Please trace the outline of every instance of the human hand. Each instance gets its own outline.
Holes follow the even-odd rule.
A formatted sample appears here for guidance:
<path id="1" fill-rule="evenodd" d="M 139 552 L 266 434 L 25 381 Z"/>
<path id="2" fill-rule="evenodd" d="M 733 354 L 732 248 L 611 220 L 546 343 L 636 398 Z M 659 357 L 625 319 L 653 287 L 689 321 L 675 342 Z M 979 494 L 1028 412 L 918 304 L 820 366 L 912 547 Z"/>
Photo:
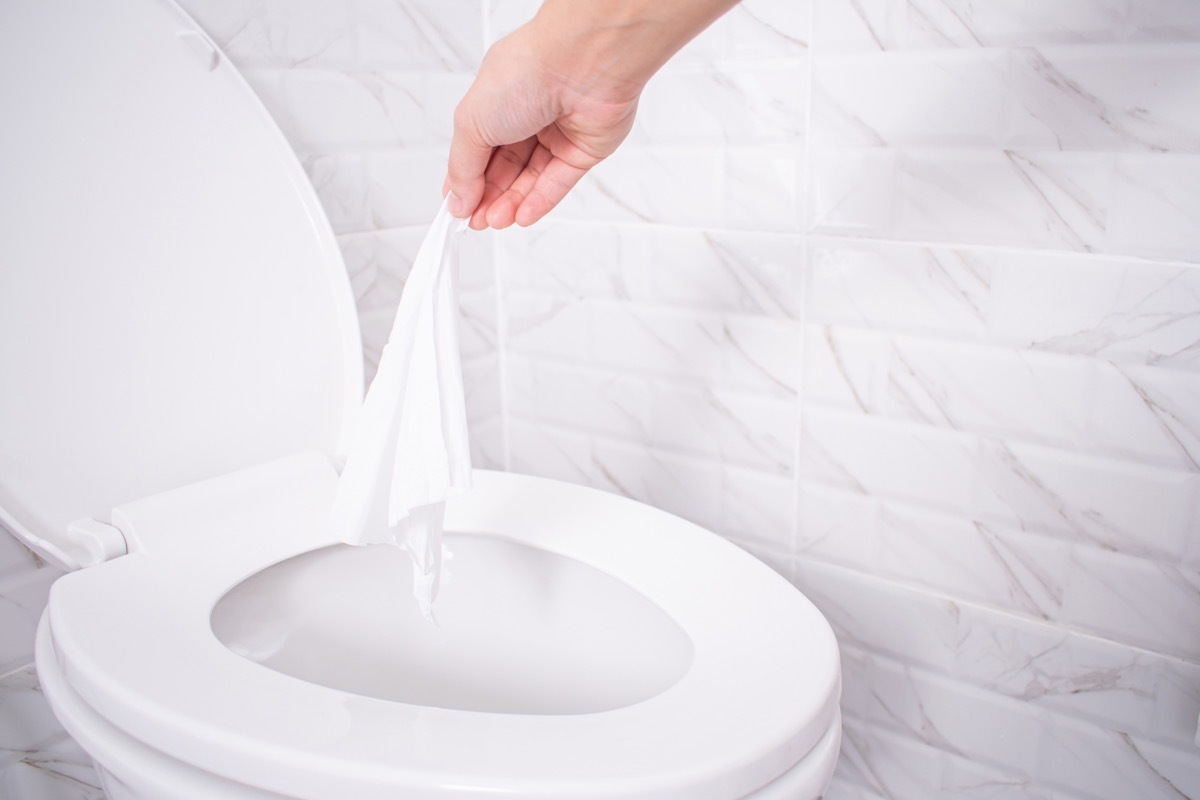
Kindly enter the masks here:
<path id="1" fill-rule="evenodd" d="M 444 192 L 451 194 L 450 211 L 460 217 L 471 215 L 470 227 L 477 229 L 532 225 L 554 208 L 591 168 L 613 153 L 631 130 L 642 85 L 632 83 L 617 88 L 590 85 L 548 62 L 545 51 L 536 45 L 537 29 L 527 25 L 497 43 L 486 55 L 475 82 L 457 108 Z"/>
<path id="2" fill-rule="evenodd" d="M 534 224 L 555 207 L 591 168 L 613 153 L 630 132 L 640 95 L 647 81 L 670 56 L 726 10 L 736 4 L 736 0 L 628 0 L 598 3 L 575 0 L 544 0 L 535 18 L 489 49 L 473 84 L 457 108 L 444 188 L 452 215 L 469 219 L 472 229 Z"/>

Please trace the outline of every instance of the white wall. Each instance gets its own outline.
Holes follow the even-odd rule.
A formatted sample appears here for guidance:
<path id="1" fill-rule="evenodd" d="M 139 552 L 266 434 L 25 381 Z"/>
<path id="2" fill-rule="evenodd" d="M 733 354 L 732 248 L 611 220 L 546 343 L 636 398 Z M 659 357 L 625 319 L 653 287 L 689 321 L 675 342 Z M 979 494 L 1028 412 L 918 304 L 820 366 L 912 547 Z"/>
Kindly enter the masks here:
<path id="1" fill-rule="evenodd" d="M 628 494 L 701 522 L 758 554 L 817 601 L 837 630 L 844 650 L 846 741 L 833 798 L 1003 797 L 1114 800 L 1200 796 L 1200 753 L 1193 741 L 1200 705 L 1200 180 L 1200 4 L 1174 0 L 975 3 L 968 0 L 748 0 L 684 51 L 649 87 L 633 137 L 548 220 L 530 230 L 474 237 L 463 260 L 464 350 L 477 462 L 581 482 Z M 438 202 L 451 110 L 489 42 L 530 14 L 530 0 L 191 1 L 186 4 L 243 70 L 301 154 L 339 236 L 356 289 L 370 366 L 382 343 L 414 249 Z M 0 542 L 0 670 L 22 663 L 48 578 L 12 543 Z"/>

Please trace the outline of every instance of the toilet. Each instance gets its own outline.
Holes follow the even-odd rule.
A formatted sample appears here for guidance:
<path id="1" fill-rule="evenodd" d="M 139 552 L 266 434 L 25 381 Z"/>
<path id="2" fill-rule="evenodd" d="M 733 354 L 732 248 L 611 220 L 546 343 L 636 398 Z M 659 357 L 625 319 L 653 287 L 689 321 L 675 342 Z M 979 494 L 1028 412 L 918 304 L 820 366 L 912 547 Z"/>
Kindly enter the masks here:
<path id="1" fill-rule="evenodd" d="M 623 800 L 811 800 L 822 796 L 836 762 L 841 735 L 839 651 L 829 626 L 809 600 L 769 568 L 726 541 L 680 518 L 616 495 L 536 477 L 476 470 L 472 492 L 447 504 L 445 572 L 434 625 L 415 606 L 406 556 L 388 546 L 343 546 L 328 527 L 330 505 L 362 393 L 361 351 L 352 295 L 335 239 L 308 180 L 275 124 L 218 48 L 170 0 L 11 0 L 0 6 L 0 156 L 5 160 L 0 215 L 0 524 L 50 561 L 71 571 L 55 582 L 37 636 L 39 682 L 57 718 L 95 762 L 109 800 L 341 800 L 507 798 Z"/>

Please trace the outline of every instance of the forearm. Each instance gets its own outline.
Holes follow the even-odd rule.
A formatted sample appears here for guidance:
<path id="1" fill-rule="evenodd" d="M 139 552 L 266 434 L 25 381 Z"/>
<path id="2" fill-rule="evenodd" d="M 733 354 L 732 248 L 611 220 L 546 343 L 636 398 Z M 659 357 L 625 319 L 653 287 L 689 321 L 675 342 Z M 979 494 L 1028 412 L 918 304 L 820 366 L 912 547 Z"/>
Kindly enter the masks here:
<path id="1" fill-rule="evenodd" d="M 701 31 L 736 4 L 738 0 L 545 0 L 530 25 L 539 41 L 549 44 L 542 63 L 578 91 L 617 102 L 635 98 L 652 75 L 674 54 Z"/>

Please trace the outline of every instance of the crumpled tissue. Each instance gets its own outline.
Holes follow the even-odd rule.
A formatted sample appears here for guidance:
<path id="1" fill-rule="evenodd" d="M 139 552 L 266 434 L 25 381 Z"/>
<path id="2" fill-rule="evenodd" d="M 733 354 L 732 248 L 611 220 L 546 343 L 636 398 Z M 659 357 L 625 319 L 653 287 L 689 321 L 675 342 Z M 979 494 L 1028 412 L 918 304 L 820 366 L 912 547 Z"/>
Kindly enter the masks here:
<path id="1" fill-rule="evenodd" d="M 439 588 L 442 557 L 441 543 L 445 501 L 470 489 L 471 472 L 464 395 L 457 335 L 457 303 L 454 275 L 459 234 L 467 223 L 452 217 L 444 203 L 422 244 L 404 288 L 389 340 L 383 351 L 377 372 L 364 400 L 347 458 L 339 479 L 332 510 L 333 531 L 342 541 L 356 545 L 387 543 L 404 549 L 412 558 L 415 596 L 423 614 L 432 621 L 432 607 Z"/>

